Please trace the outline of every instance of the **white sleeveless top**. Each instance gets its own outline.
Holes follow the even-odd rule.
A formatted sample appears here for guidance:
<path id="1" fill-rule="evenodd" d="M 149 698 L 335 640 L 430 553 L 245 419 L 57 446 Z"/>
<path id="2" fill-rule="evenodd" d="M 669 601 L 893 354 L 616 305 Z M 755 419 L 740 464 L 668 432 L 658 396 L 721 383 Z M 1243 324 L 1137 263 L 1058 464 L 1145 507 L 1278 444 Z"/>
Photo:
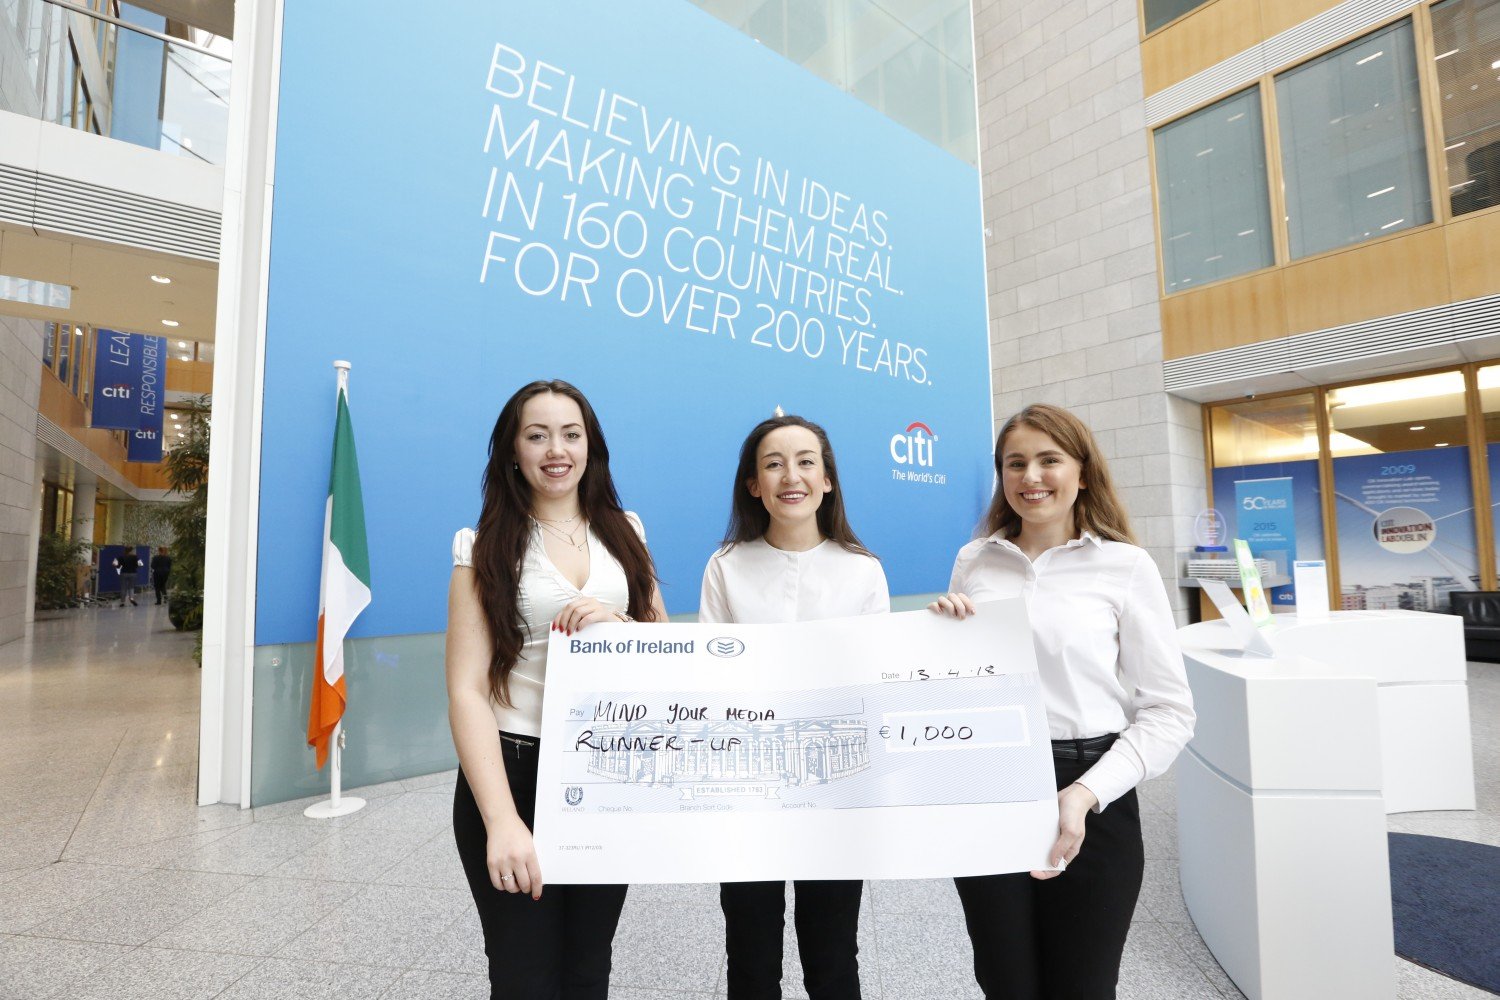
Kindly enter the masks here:
<path id="1" fill-rule="evenodd" d="M 517 607 L 525 640 L 516 663 L 509 676 L 510 706 L 501 705 L 491 697 L 491 705 L 499 730 L 531 737 L 540 737 L 542 704 L 551 623 L 564 606 L 581 596 L 589 596 L 623 612 L 629 608 L 628 584 L 622 567 L 589 526 L 587 532 L 591 572 L 582 589 L 574 586 L 553 564 L 546 554 L 540 527 L 533 521 L 528 545 L 522 560 Z M 471 566 L 475 530 L 466 527 L 456 533 L 453 543 L 454 566 Z M 644 543 L 644 527 L 636 513 L 626 511 L 626 516 Z"/>

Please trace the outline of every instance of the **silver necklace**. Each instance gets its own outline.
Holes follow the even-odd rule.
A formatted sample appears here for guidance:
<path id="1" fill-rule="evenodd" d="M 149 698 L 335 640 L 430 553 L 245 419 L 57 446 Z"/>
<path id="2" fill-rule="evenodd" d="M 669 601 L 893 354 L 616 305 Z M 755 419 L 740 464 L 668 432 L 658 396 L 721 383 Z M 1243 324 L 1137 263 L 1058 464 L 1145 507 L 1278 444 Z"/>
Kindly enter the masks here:
<path id="1" fill-rule="evenodd" d="M 541 528 L 567 543 L 576 550 L 581 552 L 586 549 L 588 540 L 586 529 L 581 540 L 575 540 L 574 533 L 576 529 L 565 531 L 554 527 L 543 519 L 532 516 L 533 521 Z"/>

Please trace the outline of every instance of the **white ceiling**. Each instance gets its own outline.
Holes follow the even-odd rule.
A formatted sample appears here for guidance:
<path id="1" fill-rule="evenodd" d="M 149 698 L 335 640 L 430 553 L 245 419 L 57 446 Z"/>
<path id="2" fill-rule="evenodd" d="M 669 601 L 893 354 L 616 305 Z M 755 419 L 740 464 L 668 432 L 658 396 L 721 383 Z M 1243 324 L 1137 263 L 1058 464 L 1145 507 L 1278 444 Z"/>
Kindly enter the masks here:
<path id="1" fill-rule="evenodd" d="M 37 319 L 86 324 L 139 333 L 163 335 L 191 341 L 213 341 L 218 266 L 149 251 L 65 237 L 37 236 L 32 230 L 0 223 L 0 274 L 68 285 L 73 289 L 71 307 L 63 310 L 0 300 L 0 312 Z M 153 274 L 171 278 L 171 284 L 160 284 L 151 280 Z M 174 329 L 164 325 L 162 319 L 175 319 L 180 325 Z"/>

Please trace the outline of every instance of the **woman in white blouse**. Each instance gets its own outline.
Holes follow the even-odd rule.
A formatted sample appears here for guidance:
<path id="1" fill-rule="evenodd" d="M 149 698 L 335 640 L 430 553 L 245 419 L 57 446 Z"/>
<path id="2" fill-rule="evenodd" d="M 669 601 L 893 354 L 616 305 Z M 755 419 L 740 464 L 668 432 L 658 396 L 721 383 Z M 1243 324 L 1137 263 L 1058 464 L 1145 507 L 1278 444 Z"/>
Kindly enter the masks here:
<path id="1" fill-rule="evenodd" d="M 987 514 L 987 536 L 970 542 L 957 553 L 949 593 L 929 607 L 961 619 L 974 613 L 974 602 L 1024 595 L 1027 599 L 1053 749 L 1058 788 L 1059 834 L 1049 856 L 1060 870 L 956 879 L 973 947 L 977 981 L 988 1000 L 1094 1000 L 1114 997 L 1120 961 L 1142 879 L 1144 862 L 1136 784 L 1164 772 L 1191 736 L 1195 717 L 1170 607 L 1159 571 L 1147 553 L 1135 544 L 1103 458 L 1088 428 L 1067 410 L 1038 403 L 1008 419 L 996 440 L 995 463 L 1000 482 Z"/>
<path id="2" fill-rule="evenodd" d="M 513 1000 L 603 1000 L 607 996 L 612 939 L 625 898 L 626 886 L 555 886 L 545 893 L 532 838 L 538 748 L 549 629 L 571 633 L 597 620 L 666 619 L 640 519 L 623 510 L 609 472 L 607 447 L 594 411 L 580 391 L 564 381 L 538 381 L 521 388 L 504 406 L 492 432 L 478 530 L 463 529 L 455 536 L 446 651 L 450 722 L 460 764 L 454 807 L 454 837 L 484 932 L 492 995 Z"/>
<path id="3" fill-rule="evenodd" d="M 701 622 L 780 623 L 889 612 L 889 594 L 881 563 L 859 541 L 847 522 L 832 447 L 823 428 L 800 417 L 778 415 L 755 426 L 742 446 L 732 489 L 731 515 L 724 545 L 708 562 L 703 579 L 699 616 Z M 856 937 L 862 885 L 859 881 L 796 881 L 794 921 L 809 1000 L 857 1000 L 860 996 Z M 781 996 L 785 882 L 723 883 L 720 902 L 726 919 L 727 983 L 729 1000 L 778 1000 Z"/>

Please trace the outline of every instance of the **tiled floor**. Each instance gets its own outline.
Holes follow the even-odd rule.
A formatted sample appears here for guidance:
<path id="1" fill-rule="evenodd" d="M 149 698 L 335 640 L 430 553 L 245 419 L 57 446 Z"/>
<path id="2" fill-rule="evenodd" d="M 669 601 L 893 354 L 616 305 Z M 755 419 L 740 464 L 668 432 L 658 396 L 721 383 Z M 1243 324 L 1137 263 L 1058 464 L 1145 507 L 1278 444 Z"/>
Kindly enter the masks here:
<path id="1" fill-rule="evenodd" d="M 89 611 L 37 624 L 33 638 L 0 647 L 0 1000 L 39 1000 L 46 997 L 175 1000 L 277 998 L 359 1000 L 436 1000 L 488 996 L 480 934 L 448 832 L 452 773 L 362 789 L 370 806 L 349 818 L 320 822 L 304 819 L 298 802 L 241 812 L 229 806 L 194 807 L 199 673 L 190 659 L 192 638 L 171 632 L 159 608 Z M 969 946 L 951 882 L 871 882 L 860 919 L 861 961 L 866 996 L 905 1000 L 974 998 Z M 1176 882 L 1175 790 L 1170 775 L 1142 788 L 1149 870 L 1125 958 L 1119 997 L 1185 1000 L 1239 997 L 1190 924 Z M 613 996 L 625 1000 L 682 1000 L 723 995 L 722 923 L 713 886 L 637 886 L 632 889 L 617 938 Z M 1473 664 L 1470 689 L 1480 781 L 1480 811 L 1398 816 L 1391 828 L 1500 844 L 1500 666 Z M 1397 959 L 1399 998 L 1463 998 L 1487 995 Z M 786 994 L 803 997 L 793 941 L 787 940 Z"/>

